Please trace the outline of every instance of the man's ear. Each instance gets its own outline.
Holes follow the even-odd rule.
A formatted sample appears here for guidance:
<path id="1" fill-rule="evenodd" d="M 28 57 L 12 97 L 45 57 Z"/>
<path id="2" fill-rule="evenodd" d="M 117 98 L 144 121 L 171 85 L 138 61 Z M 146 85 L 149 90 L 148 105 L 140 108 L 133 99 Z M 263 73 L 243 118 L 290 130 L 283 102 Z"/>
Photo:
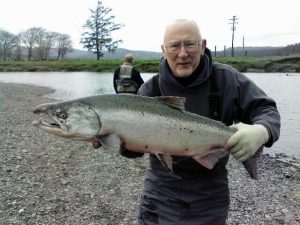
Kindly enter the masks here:
<path id="1" fill-rule="evenodd" d="M 202 55 L 204 55 L 206 47 L 207 42 L 206 39 L 203 39 L 201 42 Z"/>
<path id="2" fill-rule="evenodd" d="M 161 49 L 163 54 L 165 55 L 165 50 L 164 45 L 161 45 Z"/>
<path id="3" fill-rule="evenodd" d="M 205 39 L 204 38 L 201 42 L 201 46 L 204 50 L 206 48 L 207 40 Z"/>

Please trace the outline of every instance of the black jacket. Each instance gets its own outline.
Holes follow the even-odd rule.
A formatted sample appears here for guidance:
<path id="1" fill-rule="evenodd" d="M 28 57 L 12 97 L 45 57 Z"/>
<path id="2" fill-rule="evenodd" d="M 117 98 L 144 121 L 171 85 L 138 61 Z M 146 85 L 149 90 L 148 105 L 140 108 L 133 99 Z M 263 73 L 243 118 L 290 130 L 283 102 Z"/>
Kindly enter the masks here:
<path id="1" fill-rule="evenodd" d="M 238 121 L 250 124 L 258 123 L 263 125 L 267 128 L 270 138 L 266 146 L 269 147 L 279 138 L 280 124 L 280 116 L 277 110 L 275 101 L 270 98 L 256 85 L 247 77 L 228 65 L 216 63 L 212 63 L 209 49 L 206 49 L 206 53 L 202 58 L 201 68 L 197 69 L 196 79 L 188 85 L 184 85 L 173 76 L 166 60 L 162 60 L 159 71 L 159 86 L 162 96 L 180 96 L 186 98 L 186 110 L 204 116 L 209 117 L 209 107 L 210 77 L 213 76 L 218 87 L 221 99 L 220 112 L 220 120 L 228 126 Z M 207 170 L 192 159 L 184 157 L 175 157 L 174 170 L 181 176 L 177 177 L 168 173 L 156 157 L 151 155 L 150 158 L 150 167 L 146 173 L 145 186 L 145 191 L 162 195 L 178 196 L 178 193 L 183 193 L 182 198 L 185 200 L 195 200 L 195 198 L 202 198 L 203 193 L 212 193 L 215 191 L 222 193 L 218 198 L 228 199 L 229 193 L 228 188 L 226 164 L 228 160 L 228 156 L 219 161 L 213 170 Z M 144 96 L 153 96 L 153 82 L 150 78 L 139 90 L 138 94 Z M 202 186 L 205 179 L 205 190 Z M 193 193 L 192 197 L 187 193 Z"/>

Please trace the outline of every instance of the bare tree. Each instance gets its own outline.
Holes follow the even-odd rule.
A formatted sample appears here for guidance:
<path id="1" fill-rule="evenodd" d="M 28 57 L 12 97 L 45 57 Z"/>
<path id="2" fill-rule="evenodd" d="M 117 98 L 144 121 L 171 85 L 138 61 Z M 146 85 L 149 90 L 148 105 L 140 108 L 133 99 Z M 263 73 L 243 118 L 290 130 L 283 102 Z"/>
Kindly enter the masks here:
<path id="1" fill-rule="evenodd" d="M 57 37 L 57 47 L 58 53 L 57 60 L 59 60 L 61 58 L 63 60 L 65 56 L 68 51 L 72 51 L 72 43 L 70 35 L 66 34 L 59 34 Z"/>
<path id="2" fill-rule="evenodd" d="M 5 61 L 9 59 L 12 53 L 12 51 L 15 45 L 15 39 L 16 39 L 15 35 L 9 32 L 4 30 L 0 30 L 0 56 L 2 56 L 3 61 Z"/>
<path id="3" fill-rule="evenodd" d="M 21 38 L 21 34 L 20 33 L 16 35 L 15 38 L 15 45 L 14 58 L 16 61 L 20 61 L 22 58 L 22 49 L 21 42 L 22 42 Z"/>
<path id="4" fill-rule="evenodd" d="M 61 34 L 54 32 L 43 31 L 38 34 L 37 43 L 37 47 L 36 47 L 38 59 L 48 60 L 50 56 L 50 51 L 58 41 L 58 38 Z"/>
<path id="5" fill-rule="evenodd" d="M 72 51 L 72 43 L 70 35 L 55 32 L 47 31 L 43 28 L 39 27 L 32 27 L 16 35 L 10 33 L 0 28 L 0 60 L 10 60 L 8 59 L 22 60 L 23 57 L 27 57 L 28 60 L 30 60 L 34 57 L 39 60 L 43 59 L 49 61 L 51 49 L 57 48 L 59 53 L 58 54 L 58 59 L 63 59 L 68 52 Z M 22 52 L 25 44 L 27 48 L 28 54 L 23 55 Z"/>
<path id="6" fill-rule="evenodd" d="M 33 27 L 26 30 L 27 31 L 22 32 L 22 41 L 26 46 L 28 50 L 28 60 L 32 60 L 31 59 L 33 55 L 33 49 L 37 42 L 40 37 L 39 35 L 42 31 L 43 33 L 45 29 L 40 27 Z"/>
<path id="7" fill-rule="evenodd" d="M 45 35 L 45 58 L 48 60 L 50 56 L 50 50 L 54 47 L 57 42 L 58 37 L 60 34 L 56 32 L 46 32 Z"/>
<path id="8" fill-rule="evenodd" d="M 36 56 L 38 60 L 45 59 L 45 50 L 46 46 L 45 35 L 46 31 L 44 30 L 40 30 L 42 31 L 37 34 L 36 44 L 35 53 L 36 51 Z"/>
<path id="9" fill-rule="evenodd" d="M 88 51 L 95 53 L 98 61 L 104 54 L 105 48 L 109 52 L 114 52 L 118 46 L 119 43 L 122 42 L 121 40 L 113 41 L 111 34 L 114 31 L 120 29 L 123 25 L 113 23 L 115 17 L 108 15 L 111 13 L 111 9 L 104 6 L 101 1 L 99 1 L 95 10 L 90 9 L 91 15 L 89 19 L 88 19 L 83 27 L 87 31 L 82 34 L 81 42 Z"/>

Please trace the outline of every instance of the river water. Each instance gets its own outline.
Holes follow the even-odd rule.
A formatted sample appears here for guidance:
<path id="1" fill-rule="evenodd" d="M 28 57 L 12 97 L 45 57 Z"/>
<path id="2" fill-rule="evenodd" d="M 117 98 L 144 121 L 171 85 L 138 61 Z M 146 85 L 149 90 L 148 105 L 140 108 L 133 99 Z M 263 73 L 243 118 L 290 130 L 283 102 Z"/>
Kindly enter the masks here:
<path id="1" fill-rule="evenodd" d="M 283 154 L 289 157 L 294 157 L 298 162 L 300 159 L 300 153 L 299 149 L 300 145 L 300 73 L 244 73 L 251 79 L 271 97 L 276 101 L 279 112 L 280 112 L 282 125 L 280 138 L 270 149 L 266 148 L 263 152 L 271 155 L 278 154 Z M 55 92 L 46 96 L 48 97 L 60 100 L 64 100 L 91 95 L 100 94 L 109 94 L 114 93 L 112 82 L 112 74 L 110 73 L 82 72 L 13 72 L 9 73 L 0 73 L 0 82 L 19 83 L 49 87 L 55 89 Z M 149 73 L 142 73 L 143 80 L 147 80 L 155 74 Z"/>

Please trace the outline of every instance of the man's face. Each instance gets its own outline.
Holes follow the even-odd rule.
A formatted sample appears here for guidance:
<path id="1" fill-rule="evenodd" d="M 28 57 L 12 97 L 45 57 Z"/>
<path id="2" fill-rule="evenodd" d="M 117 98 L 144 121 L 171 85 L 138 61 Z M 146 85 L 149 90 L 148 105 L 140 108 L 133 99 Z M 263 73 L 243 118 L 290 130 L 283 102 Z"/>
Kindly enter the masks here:
<path id="1" fill-rule="evenodd" d="M 195 71 L 198 66 L 200 62 L 201 56 L 204 52 L 205 48 L 205 42 L 201 41 L 200 35 L 194 30 L 189 26 L 180 25 L 174 26 L 169 28 L 165 35 L 164 45 L 161 46 L 164 56 L 167 60 L 170 68 L 173 73 L 175 77 L 187 77 L 191 75 Z"/>

